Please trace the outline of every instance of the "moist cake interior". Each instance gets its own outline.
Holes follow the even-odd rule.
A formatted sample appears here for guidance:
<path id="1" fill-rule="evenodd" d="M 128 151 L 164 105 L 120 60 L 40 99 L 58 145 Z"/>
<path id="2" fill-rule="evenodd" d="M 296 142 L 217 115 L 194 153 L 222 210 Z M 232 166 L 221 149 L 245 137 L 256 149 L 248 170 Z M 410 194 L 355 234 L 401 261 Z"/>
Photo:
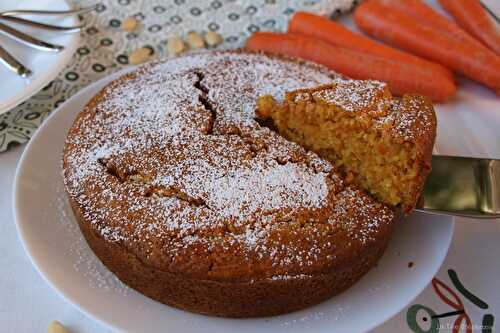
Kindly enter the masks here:
<path id="1" fill-rule="evenodd" d="M 430 103 L 420 96 L 404 96 L 400 99 L 393 98 L 385 84 L 373 81 L 357 81 L 338 79 L 331 84 L 309 89 L 302 89 L 286 93 L 284 101 L 280 102 L 270 95 L 259 97 L 257 115 L 262 118 L 272 119 L 273 124 L 283 136 L 308 148 L 334 163 L 343 173 L 347 181 L 353 181 L 383 202 L 393 206 L 400 206 L 406 213 L 414 208 L 430 166 L 426 160 L 427 154 L 422 154 L 422 146 L 418 144 L 427 140 L 433 143 L 435 122 L 434 112 Z M 417 129 L 416 124 L 422 127 Z"/>

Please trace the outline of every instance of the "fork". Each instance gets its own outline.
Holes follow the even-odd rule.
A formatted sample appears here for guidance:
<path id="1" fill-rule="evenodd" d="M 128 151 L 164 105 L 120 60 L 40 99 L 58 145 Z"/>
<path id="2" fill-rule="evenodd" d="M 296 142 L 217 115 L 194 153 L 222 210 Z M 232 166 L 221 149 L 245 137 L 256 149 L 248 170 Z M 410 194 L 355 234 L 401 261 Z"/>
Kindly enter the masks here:
<path id="1" fill-rule="evenodd" d="M 23 15 L 27 15 L 50 16 L 58 16 L 79 15 L 84 14 L 92 11 L 97 9 L 97 7 L 101 4 L 97 3 L 95 5 L 78 9 L 69 10 L 65 11 L 41 10 L 13 10 L 0 12 L 0 16 L 10 16 L 8 17 Z"/>
<path id="2" fill-rule="evenodd" d="M 28 77 L 32 74 L 31 70 L 26 67 L 15 58 L 2 47 L 0 45 L 0 63 L 4 64 L 5 66 L 19 75 L 19 76 L 24 77 Z"/>
<path id="3" fill-rule="evenodd" d="M 7 35 L 20 42 L 27 45 L 43 51 L 58 52 L 63 50 L 65 46 L 49 43 L 41 40 L 4 24 L 0 22 L 0 33 Z"/>
<path id="4" fill-rule="evenodd" d="M 29 20 L 18 16 L 26 15 L 39 16 L 58 16 L 81 15 L 96 10 L 99 4 L 79 9 L 63 11 L 41 10 L 15 10 L 0 12 L 0 21 L 4 21 L 46 30 L 65 33 L 72 33 L 80 31 L 85 25 L 81 25 L 68 27 L 64 26 L 58 26 Z M 58 52 L 63 50 L 64 46 L 46 42 L 0 22 L 0 32 L 11 37 L 17 41 L 43 51 Z M 32 72 L 14 57 L 6 50 L 0 46 L 0 62 L 8 68 L 23 77 L 30 76 Z"/>
<path id="5" fill-rule="evenodd" d="M 17 16 L 27 15 L 38 16 L 57 16 L 80 15 L 96 10 L 99 4 L 79 9 L 64 11 L 36 10 L 15 10 L 0 12 L 0 20 L 11 22 L 36 28 L 44 29 L 49 31 L 64 32 L 77 32 L 81 30 L 85 25 L 80 25 L 68 27 L 63 26 L 59 26 L 28 20 Z"/>

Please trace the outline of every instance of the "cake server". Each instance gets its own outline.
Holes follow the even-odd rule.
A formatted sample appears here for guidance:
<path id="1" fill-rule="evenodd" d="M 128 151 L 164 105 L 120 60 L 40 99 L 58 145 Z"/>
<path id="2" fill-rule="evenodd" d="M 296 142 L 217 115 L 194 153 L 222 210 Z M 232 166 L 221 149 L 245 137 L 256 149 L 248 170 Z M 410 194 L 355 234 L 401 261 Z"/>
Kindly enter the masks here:
<path id="1" fill-rule="evenodd" d="M 428 213 L 459 216 L 473 218 L 500 218 L 500 160 L 463 157 L 441 156 L 434 155 L 432 159 L 432 170 L 427 179 L 416 210 Z"/>

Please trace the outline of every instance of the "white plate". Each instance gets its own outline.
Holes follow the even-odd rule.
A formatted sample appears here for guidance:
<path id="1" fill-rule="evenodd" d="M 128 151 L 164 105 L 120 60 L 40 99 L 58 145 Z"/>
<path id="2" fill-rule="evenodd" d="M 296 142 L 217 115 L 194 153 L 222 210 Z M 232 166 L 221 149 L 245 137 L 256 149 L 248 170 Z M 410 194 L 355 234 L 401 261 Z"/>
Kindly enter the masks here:
<path id="1" fill-rule="evenodd" d="M 78 33 L 64 34 L 31 29 L 8 22 L 7 24 L 49 42 L 66 46 L 62 52 L 56 53 L 35 50 L 0 33 L 0 44 L 10 53 L 22 63 L 33 71 L 33 75 L 29 78 L 21 78 L 16 74 L 0 64 L 0 114 L 9 110 L 31 97 L 57 76 L 70 60 L 77 47 L 80 38 Z M 0 11 L 18 9 L 67 10 L 71 8 L 66 0 L 0 0 Z M 64 26 L 78 25 L 77 17 L 28 17 L 24 17 L 46 23 Z"/>
<path id="2" fill-rule="evenodd" d="M 308 327 L 316 332 L 362 332 L 374 328 L 397 313 L 420 293 L 436 273 L 446 255 L 453 233 L 453 222 L 451 218 L 416 214 L 398 226 L 386 252 L 379 265 L 354 286 L 340 295 L 319 305 L 289 314 L 270 318 L 237 320 L 216 318 L 188 313 L 157 303 L 122 285 L 96 258 L 86 244 L 77 226 L 65 197 L 61 176 L 61 152 L 67 131 L 76 115 L 91 97 L 118 74 L 114 74 L 88 87 L 63 104 L 49 117 L 31 140 L 25 150 L 17 170 L 14 195 L 15 214 L 19 235 L 34 265 L 49 284 L 83 312 L 115 329 L 133 332 L 158 332 L 167 330 L 173 332 L 301 332 Z M 408 268 L 409 261 L 415 263 L 414 268 Z"/>

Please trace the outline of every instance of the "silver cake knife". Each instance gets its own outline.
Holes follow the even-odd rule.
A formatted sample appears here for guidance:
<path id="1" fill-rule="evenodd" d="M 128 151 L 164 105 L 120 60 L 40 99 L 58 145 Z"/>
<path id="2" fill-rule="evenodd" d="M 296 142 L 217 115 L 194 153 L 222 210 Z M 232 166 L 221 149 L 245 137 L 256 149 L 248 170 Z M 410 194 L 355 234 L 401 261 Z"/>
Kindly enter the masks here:
<path id="1" fill-rule="evenodd" d="M 434 155 L 432 159 L 432 170 L 427 179 L 420 199 L 415 210 L 428 213 L 460 216 L 474 218 L 487 218 L 491 219 L 500 218 L 500 160 L 476 158 L 444 156 Z"/>

